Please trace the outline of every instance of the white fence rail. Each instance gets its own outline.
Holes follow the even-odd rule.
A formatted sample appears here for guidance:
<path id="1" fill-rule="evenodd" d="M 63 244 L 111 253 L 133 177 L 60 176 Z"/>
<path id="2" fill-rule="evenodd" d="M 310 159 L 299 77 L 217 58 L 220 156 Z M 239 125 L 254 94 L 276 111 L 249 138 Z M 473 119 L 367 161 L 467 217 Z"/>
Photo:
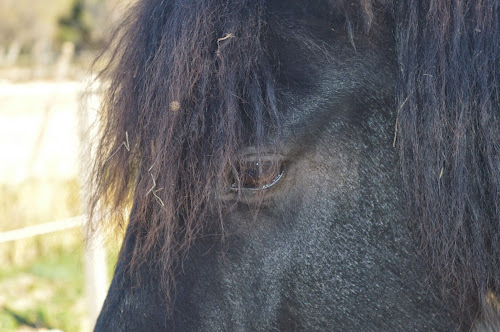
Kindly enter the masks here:
<path id="1" fill-rule="evenodd" d="M 75 217 L 46 223 L 32 226 L 25 227 L 20 229 L 13 230 L 4 232 L 0 232 L 0 244 L 13 241 L 34 237 L 34 236 L 46 234 L 64 230 L 82 226 L 84 222 L 84 216 L 77 216 Z"/>

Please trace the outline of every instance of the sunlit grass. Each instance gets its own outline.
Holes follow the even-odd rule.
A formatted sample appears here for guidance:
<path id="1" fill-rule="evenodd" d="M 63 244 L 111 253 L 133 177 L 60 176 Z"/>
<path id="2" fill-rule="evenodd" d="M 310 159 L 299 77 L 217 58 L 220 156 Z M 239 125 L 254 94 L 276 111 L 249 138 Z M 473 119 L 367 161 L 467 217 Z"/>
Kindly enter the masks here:
<path id="1" fill-rule="evenodd" d="M 85 294 L 83 236 L 81 229 L 78 228 L 7 243 L 0 244 L 0 327 L 0 331 L 51 329 L 66 331 L 88 331 L 92 328 L 87 317 L 87 306 Z M 80 214 L 80 204 L 79 185 L 77 179 L 45 181 L 33 179 L 14 185 L 0 184 L 0 231 L 4 231 L 74 216 Z M 118 244 L 108 243 L 108 270 L 111 277 L 118 251 Z"/>
<path id="2" fill-rule="evenodd" d="M 22 327 L 53 329 L 68 331 L 87 331 L 91 329 L 87 316 L 87 306 L 85 294 L 84 275 L 83 246 L 82 241 L 77 241 L 72 245 L 50 251 L 42 256 L 37 257 L 27 264 L 11 265 L 0 270 L 0 331 L 14 331 Z M 118 246 L 109 244 L 107 249 L 108 276 L 112 275 L 118 252 Z M 38 241 L 45 242 L 57 241 L 61 234 L 56 233 L 49 235 L 39 236 Z M 82 235 L 79 229 L 64 231 L 64 235 L 70 233 L 81 240 Z"/>
<path id="3" fill-rule="evenodd" d="M 75 216 L 80 214 L 80 204 L 79 185 L 77 179 L 61 180 L 47 180 L 31 179 L 18 184 L 0 184 L 0 232 Z M 63 236 L 59 235 L 56 241 L 48 241 L 46 237 L 37 237 L 9 243 L 0 244 L 0 264 L 4 266 L 25 264 L 32 260 L 45 255 L 53 250 L 72 246 L 76 243 L 81 242 L 81 237 L 70 232 L 65 232 Z"/>
<path id="4" fill-rule="evenodd" d="M 66 331 L 79 331 L 85 323 L 86 311 L 84 293 L 84 285 L 82 257 L 82 248 L 76 243 L 73 248 L 66 248 L 62 250 L 53 251 L 44 257 L 40 257 L 31 263 L 24 266 L 14 266 L 0 273 L 0 302 L 3 310 L 0 314 L 0 328 L 15 329 L 23 326 L 28 326 L 40 328 L 60 329 Z"/>

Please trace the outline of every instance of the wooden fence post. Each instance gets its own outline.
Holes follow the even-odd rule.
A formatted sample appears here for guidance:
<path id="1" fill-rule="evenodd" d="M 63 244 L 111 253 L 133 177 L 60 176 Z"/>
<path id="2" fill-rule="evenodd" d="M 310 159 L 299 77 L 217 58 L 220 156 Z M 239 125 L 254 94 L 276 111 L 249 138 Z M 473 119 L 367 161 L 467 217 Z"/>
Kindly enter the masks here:
<path id="1" fill-rule="evenodd" d="M 103 243 L 103 238 L 102 233 L 97 230 L 91 230 L 87 228 L 91 226 L 87 223 L 83 228 L 84 234 L 88 236 L 85 248 L 85 283 L 89 318 L 92 329 L 95 324 L 97 318 L 99 314 L 107 292 L 108 284 L 106 257 L 106 252 Z M 80 99 L 80 106 L 78 112 L 78 127 L 80 142 L 80 157 L 79 159 L 80 171 L 81 195 L 84 214 L 88 216 L 91 190 L 90 176 L 89 172 L 91 168 L 92 155 L 90 131 L 91 129 L 89 117 L 89 112 L 94 101 L 95 93 L 89 89 L 88 93 L 83 93 Z"/>

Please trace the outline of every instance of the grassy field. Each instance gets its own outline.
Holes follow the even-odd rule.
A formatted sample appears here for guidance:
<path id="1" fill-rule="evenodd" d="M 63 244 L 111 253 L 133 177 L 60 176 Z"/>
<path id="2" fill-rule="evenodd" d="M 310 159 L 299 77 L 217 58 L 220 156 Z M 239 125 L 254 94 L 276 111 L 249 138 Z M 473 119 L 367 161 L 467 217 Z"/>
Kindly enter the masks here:
<path id="1" fill-rule="evenodd" d="M 77 82 L 33 82 L 13 84 L 0 80 L 0 232 L 81 215 L 81 208 L 78 157 L 79 144 L 77 115 L 80 105 L 79 97 L 84 86 Z M 83 237 L 78 228 L 7 243 L 0 243 L 0 331 L 43 331 L 50 330 L 73 331 L 90 331 L 93 325 L 88 318 L 84 284 Z M 118 244 L 108 243 L 108 267 L 110 274 L 116 260 Z"/>
<path id="2" fill-rule="evenodd" d="M 29 262 L 8 265 L 5 269 L 0 270 L 0 331 L 35 331 L 43 329 L 55 329 L 65 331 L 91 331 L 91 324 L 88 319 L 86 310 L 87 306 L 84 291 L 83 251 L 80 230 L 64 231 L 65 243 L 60 244 L 60 234 L 45 235 L 34 239 L 31 243 L 38 253 Z M 109 249 L 108 262 L 108 270 L 111 275 L 117 251 L 115 246 Z M 58 243 L 47 250 L 47 243 Z"/>
<path id="3" fill-rule="evenodd" d="M 75 239 L 72 245 L 60 247 L 39 255 L 29 262 L 22 264 L 13 264 L 0 273 L 0 305 L 2 310 L 0 314 L 0 328 L 5 331 L 31 328 L 35 329 L 42 328 L 70 331 L 88 330 L 90 324 L 86 319 L 86 311 L 85 300 L 83 292 L 84 284 L 82 266 L 82 249 L 77 240 L 80 236 L 77 231 L 65 232 L 65 237 L 71 236 Z M 58 234 L 52 234 L 35 240 L 35 246 L 40 243 L 57 241 Z"/>

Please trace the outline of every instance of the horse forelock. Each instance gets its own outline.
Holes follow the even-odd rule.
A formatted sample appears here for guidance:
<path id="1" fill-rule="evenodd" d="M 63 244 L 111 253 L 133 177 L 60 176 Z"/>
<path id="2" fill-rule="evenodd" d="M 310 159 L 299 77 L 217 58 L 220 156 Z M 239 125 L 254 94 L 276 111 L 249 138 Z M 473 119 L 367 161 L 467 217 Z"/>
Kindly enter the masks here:
<path id="1" fill-rule="evenodd" d="M 277 107 L 272 50 L 264 42 L 274 6 L 263 1 L 141 1 L 133 8 L 115 36 L 115 47 L 107 68 L 100 73 L 100 78 L 108 84 L 102 105 L 101 132 L 94 169 L 93 209 L 102 206 L 114 212 L 121 226 L 126 221 L 120 217 L 124 208 L 132 204 L 131 227 L 137 230 L 129 265 L 130 271 L 136 270 L 142 263 L 154 261 L 164 272 L 163 284 L 170 288 L 174 264 L 200 233 L 207 228 L 223 234 L 224 225 L 205 225 L 206 214 L 222 214 L 221 202 L 209 211 L 209 200 L 215 193 L 227 190 L 227 179 L 237 178 L 236 169 L 239 148 L 250 143 L 259 150 L 270 137 L 278 144 L 281 124 L 280 113 Z M 371 1 L 363 0 L 355 6 L 344 1 L 318 1 L 317 5 L 326 6 L 331 12 L 340 11 L 344 20 L 363 20 L 362 25 L 366 31 L 373 20 Z M 299 36 L 290 34 L 299 43 L 310 43 Z M 353 34 L 357 27 L 349 25 L 347 33 Z M 297 1 L 294 9 L 301 10 L 304 6 Z M 222 218 L 211 218 L 222 222 Z"/>
<path id="2" fill-rule="evenodd" d="M 133 202 L 130 227 L 135 229 L 129 265 L 131 273 L 146 262 L 160 266 L 163 272 L 162 284 L 167 291 L 172 287 L 175 267 L 195 239 L 206 230 L 223 234 L 222 218 L 205 218 L 210 214 L 221 215 L 225 206 L 210 204 L 214 194 L 227 189 L 227 180 L 234 177 L 240 148 L 249 142 L 258 149 L 271 137 L 278 145 L 282 121 L 277 99 L 273 53 L 266 41 L 270 23 L 269 16 L 277 1 L 140 1 L 131 11 L 117 35 L 115 53 L 100 77 L 109 83 L 103 101 L 102 125 L 94 172 L 93 207 L 100 205 L 119 214 Z M 316 6 L 328 8 L 330 16 L 342 17 L 347 34 L 376 33 L 377 15 L 382 9 L 393 16 L 399 79 L 397 93 L 399 102 L 396 139 L 411 219 L 422 244 L 424 258 L 428 260 L 432 275 L 442 287 L 443 294 L 471 317 L 475 309 L 467 310 L 465 303 L 485 304 L 487 292 L 500 292 L 500 156 L 498 115 L 499 101 L 499 8 L 496 0 L 440 2 L 436 0 L 422 1 L 333 1 L 317 0 L 305 5 L 298 1 L 289 4 L 291 15 L 300 15 L 298 10 Z M 304 43 L 307 34 L 286 36 L 298 43 Z M 218 220 L 218 225 L 206 225 L 205 220 Z"/>

